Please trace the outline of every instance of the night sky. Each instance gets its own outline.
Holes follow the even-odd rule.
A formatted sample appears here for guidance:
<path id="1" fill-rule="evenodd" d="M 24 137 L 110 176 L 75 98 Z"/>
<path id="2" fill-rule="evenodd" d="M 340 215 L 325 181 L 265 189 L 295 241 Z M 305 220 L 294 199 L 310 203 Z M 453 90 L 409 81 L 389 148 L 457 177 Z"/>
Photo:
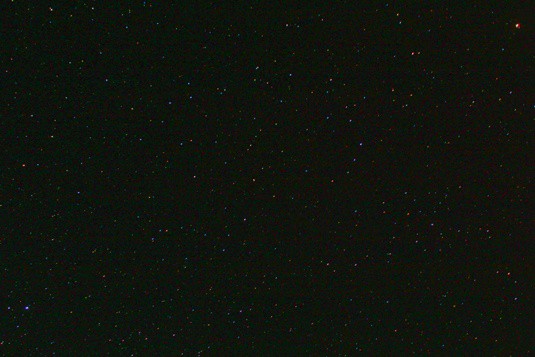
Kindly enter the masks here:
<path id="1" fill-rule="evenodd" d="M 534 98 L 533 83 L 535 46 L 530 19 L 533 9 L 524 1 L 391 2 L 377 1 L 243 1 L 221 2 L 191 1 L 3 1 L 0 6 L 0 221 L 0 355 L 198 355 L 365 355 L 446 354 L 527 355 L 534 351 L 533 316 L 533 211 L 530 207 Z"/>

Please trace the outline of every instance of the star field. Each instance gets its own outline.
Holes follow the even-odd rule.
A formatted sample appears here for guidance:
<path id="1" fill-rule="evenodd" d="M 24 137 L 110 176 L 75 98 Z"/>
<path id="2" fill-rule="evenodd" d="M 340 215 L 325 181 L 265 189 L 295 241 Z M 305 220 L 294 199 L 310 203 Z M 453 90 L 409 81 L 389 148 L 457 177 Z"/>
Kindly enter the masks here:
<path id="1" fill-rule="evenodd" d="M 528 249 L 532 231 L 530 206 L 533 114 L 533 39 L 528 7 L 520 2 L 474 2 L 443 4 L 412 2 L 225 2 L 183 1 L 153 2 L 39 1 L 30 3 L 13 0 L 1 4 L 0 85 L 2 157 L 0 172 L 0 355 L 96 354 L 115 355 L 351 355 L 458 354 L 529 355 L 533 350 L 532 251 Z"/>

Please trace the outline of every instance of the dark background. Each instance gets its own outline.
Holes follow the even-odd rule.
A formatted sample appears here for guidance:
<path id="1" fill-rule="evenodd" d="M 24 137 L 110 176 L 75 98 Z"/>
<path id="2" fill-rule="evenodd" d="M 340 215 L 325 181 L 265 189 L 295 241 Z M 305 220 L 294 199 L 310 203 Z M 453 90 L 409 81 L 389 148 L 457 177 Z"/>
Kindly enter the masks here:
<path id="1" fill-rule="evenodd" d="M 0 10 L 0 115 L 1 149 L 0 186 L 0 352 L 4 354 L 192 354 L 196 353 L 312 355 L 467 353 L 529 355 L 533 346 L 531 217 L 528 202 L 531 186 L 534 44 L 527 2 L 349 2 L 171 1 L 161 4 L 151 2 L 3 1 Z"/>

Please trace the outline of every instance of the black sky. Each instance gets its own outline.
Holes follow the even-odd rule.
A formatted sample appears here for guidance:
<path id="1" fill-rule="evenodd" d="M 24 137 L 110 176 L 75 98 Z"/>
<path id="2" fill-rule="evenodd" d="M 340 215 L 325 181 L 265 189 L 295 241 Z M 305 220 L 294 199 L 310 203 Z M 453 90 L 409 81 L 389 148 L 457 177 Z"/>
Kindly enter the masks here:
<path id="1" fill-rule="evenodd" d="M 529 6 L 522 2 L 259 2 L 116 2 L 5 1 L 0 7 L 0 97 L 1 103 L 0 230 L 0 353 L 4 355 L 53 354 L 172 355 L 210 353 L 249 355 L 457 354 L 524 355 L 533 351 L 532 249 L 528 249 L 533 234 L 530 208 L 533 112 L 533 40 Z"/>

